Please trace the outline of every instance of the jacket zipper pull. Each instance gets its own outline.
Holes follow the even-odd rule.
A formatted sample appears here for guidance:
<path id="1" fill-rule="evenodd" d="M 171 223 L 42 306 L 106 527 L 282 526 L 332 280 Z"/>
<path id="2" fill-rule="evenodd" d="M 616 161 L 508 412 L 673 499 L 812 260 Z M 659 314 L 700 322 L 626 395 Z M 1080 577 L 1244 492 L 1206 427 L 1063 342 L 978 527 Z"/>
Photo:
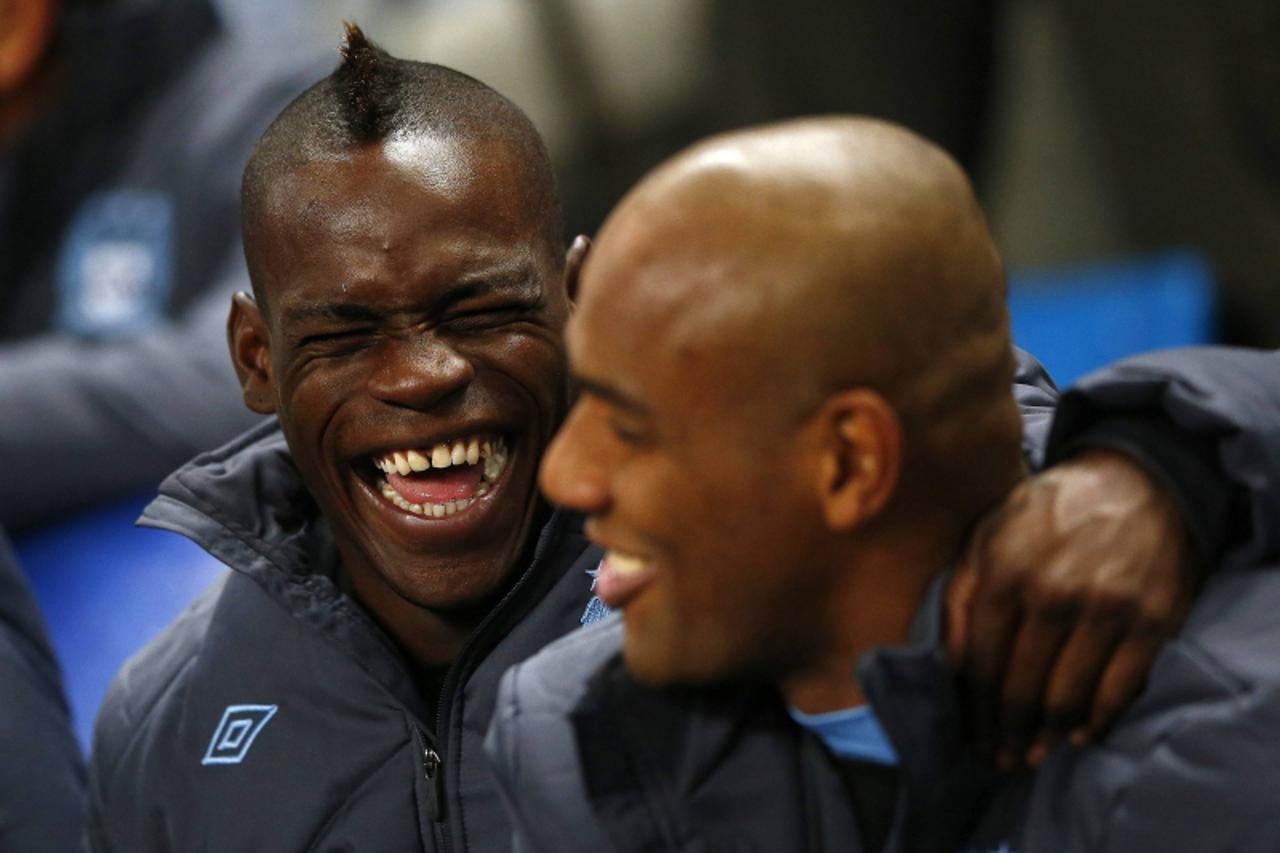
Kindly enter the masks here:
<path id="1" fill-rule="evenodd" d="M 439 755 L 429 746 L 424 749 L 423 753 L 425 778 L 427 785 L 427 804 L 428 812 L 432 820 L 438 822 L 443 819 L 443 804 L 442 761 Z"/>

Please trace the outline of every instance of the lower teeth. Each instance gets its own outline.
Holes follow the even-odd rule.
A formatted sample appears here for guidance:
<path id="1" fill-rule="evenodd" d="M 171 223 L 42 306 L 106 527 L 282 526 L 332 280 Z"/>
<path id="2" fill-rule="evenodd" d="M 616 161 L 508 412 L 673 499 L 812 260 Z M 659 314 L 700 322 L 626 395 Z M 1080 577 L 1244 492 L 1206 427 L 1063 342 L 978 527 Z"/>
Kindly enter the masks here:
<path id="1" fill-rule="evenodd" d="M 400 495 L 390 484 L 384 481 L 381 485 L 381 492 L 384 497 L 398 507 L 418 515 L 427 516 L 438 518 L 445 517 L 467 509 L 474 503 L 475 498 L 461 498 L 442 503 L 419 504 L 410 502 Z M 476 497 L 487 491 L 482 487 L 477 489 Z"/>

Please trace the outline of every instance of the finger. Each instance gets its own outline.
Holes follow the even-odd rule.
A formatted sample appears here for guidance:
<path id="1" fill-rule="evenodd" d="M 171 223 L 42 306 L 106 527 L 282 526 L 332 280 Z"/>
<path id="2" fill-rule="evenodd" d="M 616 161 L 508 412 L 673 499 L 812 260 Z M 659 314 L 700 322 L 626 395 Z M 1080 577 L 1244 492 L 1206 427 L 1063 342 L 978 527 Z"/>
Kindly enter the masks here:
<path id="1" fill-rule="evenodd" d="M 1156 637 L 1145 636 L 1126 640 L 1116 651 L 1101 678 L 1090 710 L 1087 735 L 1094 739 L 1108 728 L 1144 687 L 1147 676 L 1162 645 L 1162 641 Z"/>
<path id="2" fill-rule="evenodd" d="M 994 747 L 999 720 L 1000 695 L 1003 687 L 1004 675 L 1021 619 L 1021 609 L 1016 597 L 994 593 L 985 594 L 980 586 L 975 592 L 971 608 L 968 641 L 969 652 L 965 673 L 969 682 L 970 714 L 974 732 L 975 742 L 980 750 L 987 751 Z"/>
<path id="3" fill-rule="evenodd" d="M 977 573 L 971 562 L 966 560 L 957 569 L 947 589 L 946 604 L 946 647 L 949 661 L 957 670 L 963 667 L 968 655 L 967 641 L 969 625 L 969 618 L 974 594 L 977 584 Z"/>
<path id="4" fill-rule="evenodd" d="M 1110 620 L 1094 618 L 1082 621 L 1078 624 L 1065 644 L 1055 664 L 1045 691 L 1045 711 L 1044 724 L 1039 740 L 1046 745 L 1055 743 L 1088 721 L 1095 697 L 1109 663 L 1113 660 L 1122 637 L 1122 630 L 1119 624 Z"/>
<path id="5" fill-rule="evenodd" d="M 1042 716 L 1045 687 L 1055 666 L 1055 662 L 1067 641 L 1073 621 L 1072 614 L 1063 609 L 1041 607 L 1024 616 L 1013 646 L 1003 684 L 998 739 L 997 765 L 1003 770 L 1009 770 L 1021 763 L 1037 732 Z"/>

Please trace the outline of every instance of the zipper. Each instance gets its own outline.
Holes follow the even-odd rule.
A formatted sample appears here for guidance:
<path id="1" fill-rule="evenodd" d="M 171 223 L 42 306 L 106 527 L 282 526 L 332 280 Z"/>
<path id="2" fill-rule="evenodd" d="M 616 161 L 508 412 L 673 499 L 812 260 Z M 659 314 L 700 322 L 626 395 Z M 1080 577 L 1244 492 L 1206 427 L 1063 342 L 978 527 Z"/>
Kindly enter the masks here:
<path id="1" fill-rule="evenodd" d="M 561 511 L 553 511 L 534 546 L 534 552 L 527 568 L 511 587 L 481 621 L 463 644 L 446 674 L 438 700 L 436 720 L 436 738 L 442 744 L 447 744 L 448 724 L 450 719 L 453 694 L 469 672 L 471 665 L 471 658 L 482 639 L 486 639 L 492 625 L 505 615 L 504 611 L 510 607 L 540 568 L 553 544 L 559 541 L 566 526 L 566 514 Z"/>
<path id="2" fill-rule="evenodd" d="M 447 750 L 453 711 L 454 694 L 470 673 L 474 657 L 484 658 L 479 649 L 487 652 L 490 647 L 481 644 L 488 640 L 494 624 L 504 617 L 541 567 L 553 545 L 559 541 L 567 525 L 565 513 L 554 510 L 541 532 L 528 567 L 464 642 L 446 674 L 438 700 L 434 746 L 429 742 L 423 744 L 423 772 L 427 787 L 427 809 L 432 818 L 434 834 L 440 850 L 449 850 L 445 830 L 445 799 L 444 782 L 445 766 L 440 752 Z"/>
<path id="3" fill-rule="evenodd" d="M 444 853 L 449 850 L 445 821 L 444 772 L 444 761 L 434 742 L 421 726 L 411 720 L 410 725 L 416 749 L 420 758 L 419 777 L 414 786 L 418 807 L 418 824 L 423 850 Z"/>
<path id="4" fill-rule="evenodd" d="M 427 811 L 433 822 L 439 823 L 443 822 L 444 803 L 443 792 L 442 767 L 443 763 L 438 753 L 431 746 L 426 746 L 423 751 L 423 769 L 426 785 Z"/>

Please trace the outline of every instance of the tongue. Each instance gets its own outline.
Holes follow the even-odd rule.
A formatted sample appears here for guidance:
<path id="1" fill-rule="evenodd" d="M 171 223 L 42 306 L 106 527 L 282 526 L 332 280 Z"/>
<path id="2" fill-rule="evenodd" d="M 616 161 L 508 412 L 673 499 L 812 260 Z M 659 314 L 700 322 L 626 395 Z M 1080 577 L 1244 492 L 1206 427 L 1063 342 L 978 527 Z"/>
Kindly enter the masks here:
<path id="1" fill-rule="evenodd" d="M 613 608 L 624 608 L 636 594 L 654 579 L 654 572 L 650 570 L 625 574 L 617 573 L 607 558 L 601 562 L 594 588 L 595 594 L 607 605 Z"/>
<path id="2" fill-rule="evenodd" d="M 445 469 L 402 475 L 393 472 L 386 475 L 387 481 L 399 494 L 411 503 L 425 504 L 430 503 L 443 503 L 453 500 L 472 497 L 481 480 L 483 470 L 481 465 L 462 465 Z"/>

